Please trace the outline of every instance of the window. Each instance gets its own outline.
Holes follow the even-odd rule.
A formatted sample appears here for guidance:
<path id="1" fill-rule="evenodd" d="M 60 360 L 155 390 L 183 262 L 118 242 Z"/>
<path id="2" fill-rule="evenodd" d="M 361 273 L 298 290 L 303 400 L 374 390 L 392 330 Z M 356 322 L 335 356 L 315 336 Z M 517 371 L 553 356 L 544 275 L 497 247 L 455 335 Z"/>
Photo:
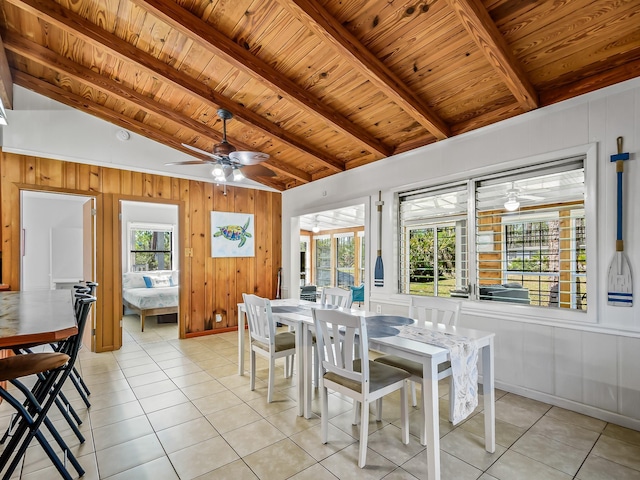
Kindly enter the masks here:
<path id="1" fill-rule="evenodd" d="M 468 282 L 467 247 L 467 220 L 468 196 L 466 183 L 446 188 L 412 192 L 400 196 L 401 254 L 401 293 L 449 297 L 456 292 L 464 292 Z"/>
<path id="2" fill-rule="evenodd" d="M 336 244 L 336 257 L 335 261 L 336 269 L 336 286 L 348 289 L 355 284 L 355 238 L 352 232 L 347 234 L 339 234 L 334 236 Z"/>
<path id="3" fill-rule="evenodd" d="M 359 276 L 358 278 L 359 284 L 364 283 L 365 275 L 365 266 L 366 262 L 365 249 L 365 238 L 364 231 L 358 231 L 357 234 L 357 241 L 359 246 L 358 265 Z"/>
<path id="4" fill-rule="evenodd" d="M 582 158 L 564 161 L 514 172 L 477 182 L 476 188 L 477 232 L 477 281 L 479 300 L 496 301 L 527 304 L 546 307 L 559 307 L 586 310 L 586 256 L 584 194 L 584 170 Z"/>
<path id="5" fill-rule="evenodd" d="M 129 224 L 129 271 L 172 270 L 173 260 L 172 252 L 173 250 L 173 225 L 166 225 Z"/>
<path id="6" fill-rule="evenodd" d="M 399 211 L 400 293 L 465 298 L 487 302 L 504 302 L 570 310 L 587 311 L 587 218 L 585 204 L 585 155 L 569 158 L 472 179 L 463 183 L 399 193 Z M 469 252 L 475 252 L 474 261 L 469 261 Z"/>
<path id="7" fill-rule="evenodd" d="M 315 280 L 315 284 L 319 287 L 331 286 L 331 237 L 328 235 L 314 236 L 315 250 L 315 260 L 314 264 Z"/>
<path id="8" fill-rule="evenodd" d="M 311 265 L 310 250 L 309 246 L 310 242 L 310 236 L 300 236 L 300 273 L 301 285 L 305 285 L 311 281 L 310 270 Z"/>

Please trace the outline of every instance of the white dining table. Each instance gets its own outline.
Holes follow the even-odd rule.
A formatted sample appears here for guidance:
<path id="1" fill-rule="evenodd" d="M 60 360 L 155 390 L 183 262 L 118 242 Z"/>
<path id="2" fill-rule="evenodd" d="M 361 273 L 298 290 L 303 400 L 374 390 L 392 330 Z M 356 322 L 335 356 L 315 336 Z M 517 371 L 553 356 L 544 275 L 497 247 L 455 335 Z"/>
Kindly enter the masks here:
<path id="1" fill-rule="evenodd" d="M 439 404 L 438 399 L 438 365 L 450 360 L 449 351 L 441 347 L 398 335 L 386 336 L 369 335 L 369 348 L 380 352 L 401 356 L 422 364 L 427 387 L 423 395 L 423 405 L 427 427 L 426 447 L 428 475 L 428 480 L 440 480 L 440 470 Z M 311 315 L 311 307 L 319 305 L 311 302 L 295 299 L 273 300 L 271 307 L 301 307 L 298 309 L 292 308 L 288 311 L 282 311 L 278 308 L 273 313 L 275 321 L 296 327 L 296 341 L 302 342 L 302 348 L 298 350 L 298 397 L 299 415 L 304 415 L 306 419 L 311 417 L 312 347 L 313 321 Z M 462 336 L 475 342 L 478 347 L 479 359 L 482 370 L 483 397 L 484 403 L 485 450 L 490 453 L 495 453 L 495 402 L 494 379 L 494 333 L 456 326 L 448 326 L 427 322 L 419 327 L 455 336 Z M 239 324 L 239 373 L 244 375 L 244 318 Z M 348 311 L 353 314 L 379 318 L 380 314 L 353 309 Z M 238 304 L 239 311 L 244 312 L 244 304 Z"/>

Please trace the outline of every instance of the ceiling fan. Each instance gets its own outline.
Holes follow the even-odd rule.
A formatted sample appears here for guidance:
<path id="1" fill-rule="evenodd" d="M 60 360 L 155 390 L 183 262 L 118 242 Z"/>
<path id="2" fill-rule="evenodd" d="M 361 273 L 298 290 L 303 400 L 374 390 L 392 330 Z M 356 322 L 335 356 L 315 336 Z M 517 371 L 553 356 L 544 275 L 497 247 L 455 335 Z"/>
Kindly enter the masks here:
<path id="1" fill-rule="evenodd" d="M 515 186 L 513 182 L 511 184 L 511 188 L 506 191 L 505 196 L 506 200 L 504 204 L 505 209 L 509 211 L 513 211 L 517 210 L 520 206 L 520 199 L 531 200 L 543 200 L 543 197 L 532 195 L 522 194 L 522 189 Z"/>
<path id="2" fill-rule="evenodd" d="M 205 165 L 209 164 L 214 165 L 212 173 L 217 181 L 233 180 L 236 181 L 242 180 L 245 176 L 256 177 L 270 177 L 275 176 L 274 172 L 260 164 L 268 159 L 269 155 L 265 153 L 249 151 L 237 151 L 235 147 L 227 141 L 226 134 L 226 121 L 233 119 L 233 114 L 227 110 L 223 109 L 218 109 L 217 113 L 223 122 L 223 137 L 221 142 L 213 146 L 213 153 L 208 152 L 187 144 L 181 144 L 186 148 L 198 153 L 212 158 L 212 160 L 196 160 L 166 163 L 165 165 Z"/>

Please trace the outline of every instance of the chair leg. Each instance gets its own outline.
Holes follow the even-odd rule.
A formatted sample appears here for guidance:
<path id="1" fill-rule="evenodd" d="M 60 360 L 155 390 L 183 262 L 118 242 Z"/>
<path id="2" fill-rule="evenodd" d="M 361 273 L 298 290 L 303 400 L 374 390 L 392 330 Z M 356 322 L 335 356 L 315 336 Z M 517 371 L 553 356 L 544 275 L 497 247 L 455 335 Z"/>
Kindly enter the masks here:
<path id="1" fill-rule="evenodd" d="M 270 356 L 269 362 L 268 383 L 268 397 L 267 399 L 268 403 L 271 403 L 273 399 L 274 379 L 275 364 L 275 360 L 273 356 Z"/>
<path id="2" fill-rule="evenodd" d="M 55 403 L 64 419 L 66 420 L 69 426 L 75 434 L 78 439 L 80 443 L 84 443 L 85 439 L 78 427 L 82 422 L 77 415 L 68 402 L 65 406 L 63 399 L 56 398 Z M 69 416 L 71 411 L 76 420 L 76 421 Z M 65 399 L 65 401 L 69 401 Z"/>
<path id="3" fill-rule="evenodd" d="M 75 375 L 79 383 L 87 396 L 89 396 L 91 393 L 84 381 L 82 377 L 77 370 L 75 366 L 72 371 Z"/>
<path id="4" fill-rule="evenodd" d="M 402 429 L 402 440 L 405 445 L 409 443 L 409 423 L 408 419 L 407 396 L 407 387 L 406 382 L 401 390 L 401 407 Z M 413 384 L 415 382 L 410 382 Z"/>
<path id="5" fill-rule="evenodd" d="M 382 420 L 382 401 L 383 401 L 382 397 L 381 397 L 376 400 L 376 420 L 379 422 L 383 421 Z"/>
<path id="6" fill-rule="evenodd" d="M 410 381 L 411 386 L 412 402 L 412 406 L 415 407 L 417 406 L 416 393 L 416 383 L 412 381 L 408 380 L 409 383 Z"/>
<path id="7" fill-rule="evenodd" d="M 369 402 L 365 401 L 366 402 L 362 402 L 361 409 L 360 441 L 359 450 L 359 459 L 358 464 L 360 468 L 364 468 L 366 464 L 367 449 L 368 437 L 368 430 L 369 408 Z"/>
<path id="8" fill-rule="evenodd" d="M 293 355 L 288 355 L 290 356 L 285 357 L 285 378 L 291 378 L 293 374 L 294 365 L 295 361 L 295 356 Z"/>
<path id="9" fill-rule="evenodd" d="M 361 405 L 359 401 L 354 400 L 352 409 L 353 413 L 353 420 L 352 425 L 357 425 L 359 421 L 360 411 Z"/>
<path id="10" fill-rule="evenodd" d="M 320 385 L 321 409 L 321 435 L 322 443 L 325 444 L 328 442 L 328 390 L 322 385 Z"/>
<path id="11" fill-rule="evenodd" d="M 88 409 L 91 405 L 88 399 L 87 394 L 88 389 L 74 367 L 74 368 L 69 378 L 75 387 L 84 403 Z"/>
<path id="12" fill-rule="evenodd" d="M 256 360 L 256 354 L 255 352 L 252 348 L 250 351 L 250 390 L 253 391 L 255 390 Z"/>
<path id="13" fill-rule="evenodd" d="M 314 366 L 313 367 L 313 375 L 315 376 L 314 380 L 314 384 L 316 388 L 319 388 L 319 385 L 320 381 L 319 381 L 321 374 L 321 369 L 319 356 L 316 348 L 314 348 L 313 351 Z"/>

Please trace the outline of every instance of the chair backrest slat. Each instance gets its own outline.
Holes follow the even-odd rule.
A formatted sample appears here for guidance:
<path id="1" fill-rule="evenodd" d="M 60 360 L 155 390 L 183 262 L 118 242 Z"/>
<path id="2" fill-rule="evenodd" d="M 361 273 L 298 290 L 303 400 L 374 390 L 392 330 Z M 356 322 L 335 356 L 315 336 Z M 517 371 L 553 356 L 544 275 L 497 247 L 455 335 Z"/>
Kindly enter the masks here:
<path id="1" fill-rule="evenodd" d="M 447 298 L 420 296 L 415 296 L 411 295 L 409 305 L 409 317 L 413 318 L 421 322 L 427 322 L 438 323 L 450 326 L 456 326 L 458 322 L 461 305 L 460 301 Z"/>
<path id="2" fill-rule="evenodd" d="M 271 346 L 274 344 L 275 330 L 275 326 L 272 320 L 272 315 L 271 302 L 265 298 L 250 294 L 243 294 L 244 301 L 247 317 L 250 337 L 254 340 Z"/>
<path id="3" fill-rule="evenodd" d="M 320 304 L 327 304 L 345 308 L 351 308 L 352 302 L 352 291 L 343 289 L 338 287 L 325 287 L 322 291 L 321 300 Z"/>
<path id="4" fill-rule="evenodd" d="M 318 352 L 323 371 L 331 372 L 349 379 L 363 384 L 362 393 L 368 392 L 369 365 L 367 332 L 364 317 L 336 310 L 312 309 L 316 334 Z M 354 371 L 354 362 L 357 358 L 361 358 L 361 372 Z"/>

